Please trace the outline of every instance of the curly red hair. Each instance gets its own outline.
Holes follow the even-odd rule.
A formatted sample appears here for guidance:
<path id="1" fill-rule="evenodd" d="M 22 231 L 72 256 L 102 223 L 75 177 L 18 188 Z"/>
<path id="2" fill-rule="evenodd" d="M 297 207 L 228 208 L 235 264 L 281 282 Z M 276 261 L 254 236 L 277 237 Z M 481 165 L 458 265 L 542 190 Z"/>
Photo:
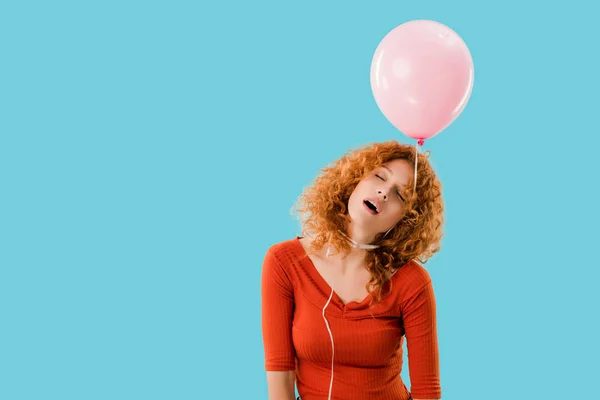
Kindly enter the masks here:
<path id="1" fill-rule="evenodd" d="M 399 221 L 384 238 L 384 233 L 379 233 L 375 238 L 374 243 L 379 244 L 379 248 L 366 251 L 366 267 L 372 276 L 366 287 L 367 291 L 372 294 L 371 307 L 374 298 L 378 304 L 385 295 L 383 287 L 387 287 L 387 294 L 391 291 L 391 274 L 412 259 L 425 263 L 434 254 L 440 250 L 442 232 L 444 204 L 442 198 L 442 186 L 428 160 L 430 151 L 418 154 L 417 167 L 417 185 L 414 191 L 414 175 L 403 190 L 402 195 L 406 199 L 404 211 Z M 415 160 L 415 148 L 392 140 L 381 143 L 375 143 L 346 153 L 332 165 L 323 168 L 311 187 L 307 187 L 300 196 L 296 204 L 302 225 L 302 233 L 313 237 L 312 250 L 317 251 L 330 243 L 337 249 L 345 253 L 351 250 L 351 245 L 338 230 L 346 233 L 350 219 L 347 208 L 349 197 L 359 182 L 374 169 L 387 162 L 397 159 L 407 160 L 414 168 Z"/>

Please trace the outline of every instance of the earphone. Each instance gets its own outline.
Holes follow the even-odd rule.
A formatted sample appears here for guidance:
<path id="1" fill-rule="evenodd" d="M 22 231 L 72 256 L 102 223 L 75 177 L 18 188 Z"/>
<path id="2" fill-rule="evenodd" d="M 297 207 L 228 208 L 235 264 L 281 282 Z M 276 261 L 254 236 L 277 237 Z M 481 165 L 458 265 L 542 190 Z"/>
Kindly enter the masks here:
<path id="1" fill-rule="evenodd" d="M 332 333 L 328 322 L 325 316 L 325 310 L 329 304 L 334 294 L 334 290 L 332 286 L 331 293 L 325 305 L 322 310 L 322 315 L 326 325 L 328 332 L 330 336 L 332 351 L 331 372 L 330 386 L 329 389 L 328 400 L 331 400 L 332 389 L 334 373 L 334 342 Z M 352 243 L 352 248 L 368 249 L 372 249 L 379 248 L 379 245 L 375 245 L 358 243 L 348 236 L 342 231 L 338 230 L 342 235 Z M 327 257 L 330 255 L 331 245 L 328 248 L 326 255 Z M 385 233 L 384 237 L 393 229 L 394 225 Z"/>
<path id="2" fill-rule="evenodd" d="M 333 382 L 334 370 L 334 342 L 332 333 L 328 322 L 325 316 L 325 310 L 329 304 L 331 300 L 334 293 L 333 286 L 328 300 L 322 310 L 322 315 L 329 333 L 331 342 L 332 350 L 331 375 L 330 386 L 329 391 L 328 400 L 331 400 L 332 386 Z M 362 244 L 355 241 L 341 231 L 338 231 L 352 243 L 352 247 L 356 248 L 369 249 L 374 249 L 379 247 L 379 245 Z M 329 246 L 326 254 L 327 258 L 330 254 L 331 246 Z M 387 234 L 393 227 L 385 233 Z"/>
<path id="3" fill-rule="evenodd" d="M 332 386 L 333 382 L 334 364 L 334 342 L 331 330 L 327 320 L 325 316 L 325 310 L 326 308 L 329 304 L 332 298 L 334 292 L 333 287 L 329 298 L 322 311 L 322 315 L 329 333 L 331 341 L 332 351 L 331 372 L 331 377 L 329 391 L 328 400 L 331 400 Z"/>

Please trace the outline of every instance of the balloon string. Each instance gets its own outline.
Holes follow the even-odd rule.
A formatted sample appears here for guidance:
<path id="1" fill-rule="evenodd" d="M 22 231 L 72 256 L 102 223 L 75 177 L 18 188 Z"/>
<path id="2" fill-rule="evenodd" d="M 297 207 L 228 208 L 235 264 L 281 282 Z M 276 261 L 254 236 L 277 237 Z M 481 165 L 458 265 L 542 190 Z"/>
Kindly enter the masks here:
<path id="1" fill-rule="evenodd" d="M 415 145 L 415 158 L 414 177 L 414 191 L 416 191 L 417 175 L 417 170 L 418 150 L 418 146 L 422 146 L 424 142 L 424 139 L 418 139 L 417 143 Z"/>

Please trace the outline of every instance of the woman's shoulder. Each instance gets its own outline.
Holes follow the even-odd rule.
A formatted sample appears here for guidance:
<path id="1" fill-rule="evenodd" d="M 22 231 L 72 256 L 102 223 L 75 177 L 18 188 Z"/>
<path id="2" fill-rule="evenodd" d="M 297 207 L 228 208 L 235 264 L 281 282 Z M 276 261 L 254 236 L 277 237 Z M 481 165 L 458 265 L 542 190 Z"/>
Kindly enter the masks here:
<path id="1" fill-rule="evenodd" d="M 420 290 L 431 282 L 431 277 L 428 271 L 421 264 L 411 258 L 410 260 L 400 267 L 393 276 L 394 285 L 398 285 L 397 288 L 400 298 L 404 299 L 409 297 Z"/>
<path id="2" fill-rule="evenodd" d="M 396 272 L 396 274 L 401 276 L 405 279 L 411 279 L 420 280 L 424 282 L 431 280 L 430 274 L 425 267 L 418 262 L 413 259 L 410 259 L 399 268 Z"/>
<path id="3" fill-rule="evenodd" d="M 267 251 L 277 256 L 281 256 L 282 254 L 291 253 L 297 253 L 297 247 L 299 244 L 298 237 L 293 237 L 276 242 L 272 244 L 268 247 Z"/>
<path id="4" fill-rule="evenodd" d="M 265 258 L 263 265 L 263 269 L 267 274 L 278 275 L 280 282 L 286 282 L 286 284 L 296 285 L 301 278 L 302 260 L 304 252 L 302 245 L 298 242 L 298 237 L 294 237 L 271 244 L 266 251 Z"/>
<path id="5" fill-rule="evenodd" d="M 304 252 L 303 245 L 300 243 L 298 235 L 294 237 L 282 240 L 271 244 L 267 249 L 265 257 L 275 259 L 282 269 L 286 269 L 293 268 L 304 256 Z"/>

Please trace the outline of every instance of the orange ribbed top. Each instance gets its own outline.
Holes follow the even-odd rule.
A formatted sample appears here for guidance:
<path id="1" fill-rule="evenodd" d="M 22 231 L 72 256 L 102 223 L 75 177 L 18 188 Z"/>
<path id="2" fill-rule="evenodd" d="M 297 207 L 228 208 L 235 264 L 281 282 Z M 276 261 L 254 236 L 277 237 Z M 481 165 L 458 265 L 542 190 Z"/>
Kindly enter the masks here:
<path id="1" fill-rule="evenodd" d="M 334 341 L 334 358 L 332 400 L 408 400 L 412 398 L 423 399 L 437 399 L 442 397 L 440 382 L 435 300 L 432 282 L 428 271 L 412 259 L 400 268 L 392 277 L 392 292 L 369 311 L 370 295 L 362 301 L 344 304 L 335 292 L 325 311 Z M 263 262 L 261 290 L 262 296 L 262 329 L 265 357 L 265 370 L 270 371 L 295 370 L 297 390 L 302 400 L 327 400 L 330 385 L 332 352 L 331 339 L 321 312 L 331 294 L 331 288 L 316 269 L 297 237 L 269 247 Z M 411 384 L 410 393 L 401 378 L 403 341 L 407 337 L 408 365 Z"/>

